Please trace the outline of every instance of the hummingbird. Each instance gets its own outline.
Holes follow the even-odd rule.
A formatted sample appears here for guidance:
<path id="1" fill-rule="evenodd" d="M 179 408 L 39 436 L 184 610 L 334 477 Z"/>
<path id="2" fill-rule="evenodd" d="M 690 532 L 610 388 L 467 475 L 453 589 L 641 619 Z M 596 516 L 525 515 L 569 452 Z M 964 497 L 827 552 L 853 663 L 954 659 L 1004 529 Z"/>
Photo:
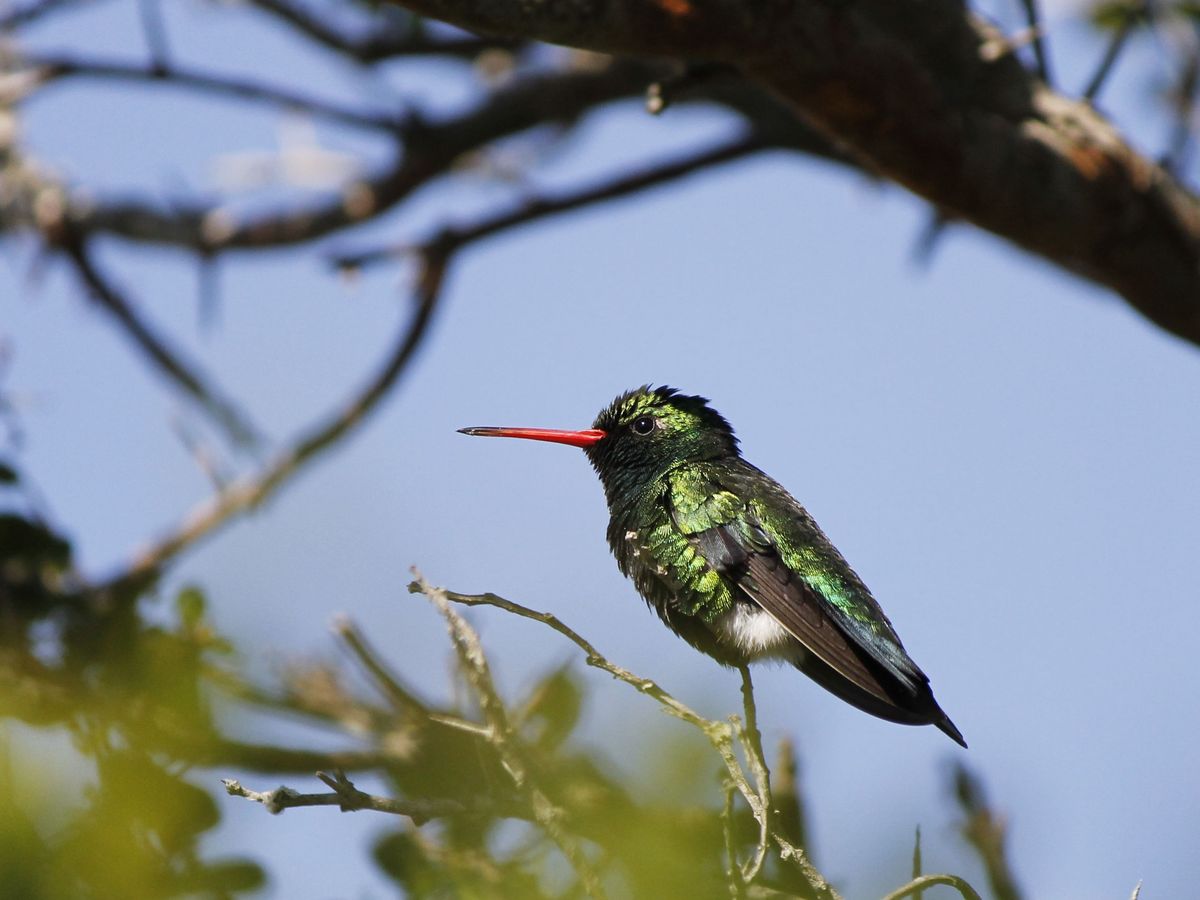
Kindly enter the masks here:
<path id="1" fill-rule="evenodd" d="M 622 394 L 598 415 L 591 429 L 575 431 L 537 428 L 479 427 L 459 429 L 463 434 L 554 442 L 582 448 L 602 481 L 610 516 L 607 538 L 619 568 L 666 625 L 686 642 L 724 665 L 739 667 L 766 659 L 788 662 L 845 702 L 879 718 L 908 725 L 932 724 L 965 748 L 964 737 L 935 700 L 927 677 L 909 656 L 889 620 L 866 586 L 802 505 L 775 480 L 742 458 L 733 428 L 704 398 L 648 385 Z"/>

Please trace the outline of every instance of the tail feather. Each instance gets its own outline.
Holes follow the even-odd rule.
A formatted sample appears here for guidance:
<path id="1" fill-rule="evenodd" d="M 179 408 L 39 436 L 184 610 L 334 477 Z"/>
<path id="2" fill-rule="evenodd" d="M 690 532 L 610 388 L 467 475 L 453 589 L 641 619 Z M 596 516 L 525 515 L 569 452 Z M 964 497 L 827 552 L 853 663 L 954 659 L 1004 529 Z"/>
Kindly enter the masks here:
<path id="1" fill-rule="evenodd" d="M 968 747 L 964 737 L 948 716 L 942 713 L 942 718 L 934 723 L 936 727 L 964 748 Z"/>
<path id="2" fill-rule="evenodd" d="M 963 735 L 937 703 L 927 685 L 915 696 L 908 692 L 897 690 L 895 694 L 886 699 L 861 687 L 813 654 L 802 652 L 793 664 L 807 676 L 838 697 L 861 710 L 884 720 L 907 725 L 934 725 L 962 747 L 968 747 Z"/>

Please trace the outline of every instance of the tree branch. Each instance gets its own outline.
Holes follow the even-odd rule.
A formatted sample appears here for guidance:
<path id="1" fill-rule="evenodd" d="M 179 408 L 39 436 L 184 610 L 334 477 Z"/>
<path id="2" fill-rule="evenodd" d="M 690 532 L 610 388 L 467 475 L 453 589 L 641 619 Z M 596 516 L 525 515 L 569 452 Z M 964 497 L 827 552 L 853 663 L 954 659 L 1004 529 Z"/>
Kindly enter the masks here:
<path id="1" fill-rule="evenodd" d="M 744 864 L 742 871 L 742 882 L 752 883 L 762 869 L 771 842 L 770 836 L 775 827 L 773 821 L 773 808 L 770 775 L 766 762 L 757 721 L 757 714 L 751 675 L 748 666 L 742 665 L 739 669 L 743 699 L 744 718 L 740 733 L 741 740 L 746 749 L 747 761 L 756 783 L 760 809 L 756 816 L 759 822 L 760 834 L 757 848 L 753 857 Z"/>
<path id="2" fill-rule="evenodd" d="M 204 537 L 265 501 L 323 451 L 348 436 L 369 416 L 400 379 L 424 339 L 441 296 L 441 287 L 447 261 L 445 257 L 428 256 L 424 259 L 417 289 L 417 308 L 379 371 L 360 391 L 354 394 L 335 412 L 311 427 L 260 472 L 232 483 L 191 513 L 173 530 L 139 554 L 126 569 L 93 589 L 99 596 L 117 596 L 156 577 L 163 566 Z"/>
<path id="3" fill-rule="evenodd" d="M 250 0 L 253 6 L 287 24 L 317 43 L 343 56 L 347 56 L 360 63 L 369 64 L 398 57 L 430 55 L 470 60 L 489 49 L 515 50 L 526 42 L 519 40 L 504 40 L 471 36 L 443 39 L 432 39 L 424 30 L 412 28 L 409 22 L 406 26 L 386 25 L 374 28 L 361 35 L 349 35 L 304 5 L 283 0 Z"/>
<path id="4" fill-rule="evenodd" d="M 1148 14 L 1148 0 L 1141 0 L 1137 3 L 1131 3 L 1121 22 L 1114 30 L 1096 71 L 1083 91 L 1082 97 L 1087 103 L 1092 103 L 1098 98 L 1100 91 L 1138 22 Z"/>
<path id="5" fill-rule="evenodd" d="M 411 817 L 416 825 L 433 818 L 474 814 L 525 819 L 537 823 L 576 869 L 582 889 L 591 896 L 604 895 L 600 879 L 571 828 L 567 810 L 553 802 L 539 785 L 536 769 L 531 767 L 524 744 L 511 723 L 507 707 L 497 691 L 478 634 L 450 604 L 495 606 L 505 612 L 538 621 L 564 636 L 585 652 L 587 663 L 651 696 L 667 711 L 702 730 L 725 764 L 721 819 L 729 865 L 725 874 L 731 896 L 758 895 L 753 883 L 761 871 L 761 849 L 746 865 L 738 862 L 733 793 L 741 793 L 771 842 L 779 848 L 781 861 L 794 864 L 807 883 L 808 893 L 823 900 L 840 900 L 840 895 L 828 884 L 793 840 L 801 825 L 768 819 L 761 806 L 773 804 L 757 723 L 751 680 L 743 670 L 745 726 L 734 716 L 727 722 L 705 719 L 650 680 L 638 676 L 604 658 L 590 642 L 549 613 L 535 611 L 492 594 L 466 595 L 431 586 L 414 571 L 416 579 L 409 587 L 410 592 L 424 594 L 444 616 L 456 654 L 482 714 L 483 724 L 469 723 L 471 733 L 494 747 L 521 799 L 514 802 L 489 798 L 470 805 L 443 799 L 403 800 L 359 792 L 342 772 L 317 774 L 333 793 L 303 794 L 285 786 L 266 792 L 250 791 L 234 780 L 224 780 L 228 793 L 262 803 L 272 813 L 299 806 L 336 806 L 345 811 L 364 809 Z M 965 880 L 948 874 L 921 875 L 888 895 L 884 900 L 903 900 L 939 883 L 956 889 L 965 900 L 981 900 Z M 758 783 L 752 787 L 733 749 L 736 736 Z M 794 776 L 794 766 L 785 781 Z M 791 817 L 799 819 L 798 808 Z"/>
<path id="6" fill-rule="evenodd" d="M 240 446 L 251 446 L 259 443 L 259 432 L 233 402 L 224 398 L 213 388 L 209 386 L 193 365 L 184 361 L 179 351 L 173 348 L 136 314 L 129 302 L 96 266 L 85 238 L 68 233 L 59 244 L 59 248 L 72 264 L 85 287 L 101 308 L 108 312 L 154 367 L 192 399 Z"/>
<path id="7" fill-rule="evenodd" d="M 280 87 L 263 84 L 248 80 L 189 70 L 158 61 L 140 65 L 120 62 L 42 54 L 24 54 L 20 58 L 22 70 L 31 72 L 31 81 L 43 85 L 74 79 L 136 83 L 186 89 L 233 99 L 267 104 L 299 111 L 358 129 L 402 132 L 407 116 L 366 112 L 341 106 Z"/>
<path id="8" fill-rule="evenodd" d="M 69 9 L 74 6 L 82 5 L 89 0 L 32 0 L 32 1 L 8 10 L 0 15 L 0 31 L 16 30 L 34 23 L 40 19 Z"/>
<path id="9" fill-rule="evenodd" d="M 399 799 L 360 792 L 340 770 L 333 775 L 318 771 L 317 776 L 332 789 L 332 793 L 304 794 L 283 785 L 266 793 L 248 789 L 235 779 L 221 779 L 228 794 L 261 803 L 271 814 L 278 814 L 290 808 L 321 806 L 336 806 L 343 812 L 367 810 L 408 817 L 418 826 L 433 819 L 467 815 L 498 815 L 521 818 L 527 816 L 515 816 L 516 809 L 505 809 L 502 814 L 493 804 L 466 805 L 451 799 Z"/>
<path id="10" fill-rule="evenodd" d="M 650 166 L 626 176 L 613 179 L 589 188 L 555 197 L 538 198 L 527 201 L 516 209 L 487 218 L 471 226 L 445 229 L 424 244 L 422 249 L 435 246 L 457 250 L 505 231 L 531 223 L 540 219 L 626 196 L 659 185 L 671 182 L 704 169 L 741 159 L 765 149 L 767 145 L 756 135 L 751 134 L 671 161 Z M 351 271 L 413 251 L 410 246 L 394 245 L 334 256 L 333 263 L 340 268 Z"/>
<path id="11" fill-rule="evenodd" d="M 395 709 L 417 717 L 431 717 L 431 712 L 427 706 L 402 684 L 400 679 L 382 660 L 370 645 L 365 636 L 353 622 L 345 618 L 339 618 L 334 624 L 334 631 L 340 641 L 371 678 L 376 687 L 392 704 Z"/>
<path id="12" fill-rule="evenodd" d="M 446 620 L 457 656 L 475 693 L 488 728 L 488 739 L 496 749 L 517 790 L 527 799 L 535 820 L 551 839 L 578 874 L 584 890 L 589 897 L 603 898 L 605 893 L 598 875 L 575 837 L 564 828 L 562 809 L 552 801 L 538 782 L 534 769 L 529 765 L 523 748 L 509 722 L 506 709 L 494 686 L 486 658 L 477 634 L 451 606 L 447 592 L 427 585 L 422 592 L 435 606 Z"/>
<path id="13" fill-rule="evenodd" d="M 1021 4 L 1025 13 L 1027 26 L 1031 35 L 1031 39 L 1039 78 L 1048 85 L 1051 83 L 1050 69 L 1041 20 L 1038 8 L 1037 0 L 1021 0 Z"/>
<path id="14" fill-rule="evenodd" d="M 731 0 L 648 2 L 644 0 L 551 0 L 533 5 L 516 0 L 395 0 L 407 8 L 480 33 L 537 39 L 600 51 L 727 63 L 790 102 L 795 113 L 853 152 L 866 166 L 947 211 L 1122 295 L 1136 310 L 1179 337 L 1200 344 L 1200 202 L 1159 166 L 1139 153 L 1087 103 L 1051 91 L 1011 55 L 988 52 L 1000 36 L 957 0 L 897 4 L 895 0 L 866 0 L 850 5 L 834 0 L 753 5 Z"/>
<path id="15" fill-rule="evenodd" d="M 736 733 L 748 758 L 755 755 L 757 742 L 750 739 L 735 716 L 728 722 L 707 720 L 678 700 L 653 681 L 636 675 L 612 662 L 598 652 L 592 644 L 552 614 L 533 610 L 493 594 L 467 595 L 429 586 L 419 575 L 409 586 L 410 593 L 435 594 L 452 602 L 470 606 L 481 605 L 494 606 L 512 614 L 540 622 L 569 639 L 585 652 L 587 665 L 603 670 L 657 701 L 667 712 L 699 729 L 708 739 L 721 758 L 729 778 L 743 796 L 760 826 L 768 831 L 772 841 L 780 848 L 782 860 L 795 864 L 817 896 L 831 900 L 840 900 L 840 896 L 812 864 L 804 850 L 794 845 L 775 828 L 770 827 L 768 809 L 771 803 L 768 777 L 761 778 L 757 789 L 751 785 L 734 751 L 734 738 Z M 766 769 L 766 762 L 760 757 L 751 763 L 752 770 Z"/>
<path id="16" fill-rule="evenodd" d="M 168 209 L 141 199 L 74 202 L 66 198 L 62 218 L 81 234 L 108 233 L 143 243 L 175 245 L 209 255 L 229 250 L 282 246 L 310 241 L 340 229 L 383 214 L 428 182 L 448 172 L 460 157 L 500 139 L 546 123 L 571 121 L 594 107 L 621 97 L 635 96 L 644 88 L 646 68 L 637 64 L 614 63 L 599 71 L 576 71 L 531 77 L 493 93 L 467 114 L 431 124 L 410 116 L 403 127 L 394 161 L 371 176 L 345 186 L 340 195 L 297 208 L 269 212 L 240 219 L 226 208 L 192 204 L 172 204 Z"/>

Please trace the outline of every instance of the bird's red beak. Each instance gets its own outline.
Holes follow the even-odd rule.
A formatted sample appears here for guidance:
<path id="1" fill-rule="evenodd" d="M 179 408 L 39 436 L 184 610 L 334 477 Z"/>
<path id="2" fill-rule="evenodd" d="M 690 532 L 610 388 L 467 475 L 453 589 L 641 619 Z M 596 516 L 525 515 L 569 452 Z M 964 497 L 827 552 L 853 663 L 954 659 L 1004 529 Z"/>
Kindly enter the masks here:
<path id="1" fill-rule="evenodd" d="M 565 444 L 586 449 L 595 444 L 606 436 L 606 431 L 593 429 L 576 431 L 552 429 L 501 427 L 473 427 L 459 429 L 459 433 L 475 436 L 504 437 L 525 439 Z"/>

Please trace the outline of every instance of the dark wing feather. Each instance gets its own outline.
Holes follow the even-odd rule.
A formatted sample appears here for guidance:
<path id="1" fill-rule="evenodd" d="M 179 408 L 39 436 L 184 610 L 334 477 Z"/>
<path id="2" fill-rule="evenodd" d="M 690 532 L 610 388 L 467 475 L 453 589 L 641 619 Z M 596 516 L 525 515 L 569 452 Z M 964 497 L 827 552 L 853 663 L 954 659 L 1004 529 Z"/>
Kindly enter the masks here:
<path id="1" fill-rule="evenodd" d="M 844 630 L 829 611 L 829 605 L 786 566 L 765 534 L 760 533 L 763 542 L 748 546 L 744 533 L 740 534 L 736 524 L 730 523 L 690 535 L 695 547 L 711 566 L 732 582 L 745 597 L 765 610 L 827 667 L 862 691 L 888 705 L 914 699 L 920 691 L 912 681 L 896 679 Z M 817 679 L 836 693 L 843 693 L 825 679 Z"/>
<path id="2" fill-rule="evenodd" d="M 869 648 L 860 644 L 851 632 L 844 630 L 827 603 L 819 594 L 791 572 L 773 549 L 751 553 L 747 561 L 745 575 L 736 581 L 740 589 L 789 631 L 804 647 L 838 675 L 866 693 L 888 704 L 912 702 L 920 695 L 924 680 L 900 675 L 874 657 Z"/>
<path id="3" fill-rule="evenodd" d="M 708 491 L 693 491 L 704 478 L 694 471 L 690 474 L 693 492 L 687 503 L 671 512 L 676 523 L 707 563 L 730 583 L 743 598 L 741 602 L 753 602 L 779 622 L 808 651 L 797 665 L 822 686 L 865 711 L 893 721 L 916 723 L 937 722 L 945 717 L 933 698 L 926 677 L 904 651 L 880 611 L 882 634 L 864 633 L 864 625 L 853 620 L 787 565 L 778 545 L 749 508 L 714 480 L 707 483 Z"/>

